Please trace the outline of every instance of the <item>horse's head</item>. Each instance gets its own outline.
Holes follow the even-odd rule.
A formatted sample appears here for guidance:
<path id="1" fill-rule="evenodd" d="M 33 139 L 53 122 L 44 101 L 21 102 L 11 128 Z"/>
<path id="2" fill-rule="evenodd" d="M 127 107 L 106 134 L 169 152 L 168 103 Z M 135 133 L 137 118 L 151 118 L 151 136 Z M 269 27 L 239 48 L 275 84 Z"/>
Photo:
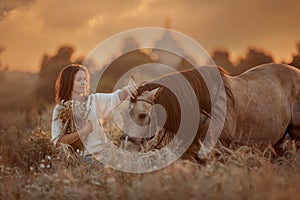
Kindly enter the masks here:
<path id="1" fill-rule="evenodd" d="M 144 142 L 152 140 L 156 135 L 161 128 L 158 122 L 157 114 L 163 114 L 159 110 L 163 109 L 155 104 L 156 99 L 162 90 L 162 87 L 157 87 L 153 89 L 149 89 L 145 88 L 145 84 L 143 84 L 138 87 L 138 93 L 135 99 L 132 98 L 128 99 L 127 104 L 121 113 L 123 120 L 123 135 L 121 136 L 121 140 L 128 140 L 133 143 L 139 146 L 143 145 Z M 135 81 L 132 75 L 129 80 L 129 85 L 136 85 Z M 160 119 L 162 119 L 160 115 Z"/>
<path id="2" fill-rule="evenodd" d="M 120 140 L 128 140 L 139 146 L 144 146 L 145 143 L 153 142 L 152 147 L 158 149 L 166 145 L 176 136 L 176 141 L 184 141 L 191 142 L 192 135 L 197 133 L 199 125 L 200 115 L 199 103 L 200 101 L 195 94 L 194 89 L 189 85 L 194 81 L 187 82 L 180 73 L 174 73 L 151 81 L 140 85 L 138 88 L 138 95 L 133 99 L 129 99 L 128 104 L 122 112 L 123 124 L 123 129 L 124 133 Z M 128 84 L 135 84 L 134 78 L 132 76 Z M 195 79 L 193 73 L 190 79 Z M 196 90 L 200 89 L 195 86 Z"/>

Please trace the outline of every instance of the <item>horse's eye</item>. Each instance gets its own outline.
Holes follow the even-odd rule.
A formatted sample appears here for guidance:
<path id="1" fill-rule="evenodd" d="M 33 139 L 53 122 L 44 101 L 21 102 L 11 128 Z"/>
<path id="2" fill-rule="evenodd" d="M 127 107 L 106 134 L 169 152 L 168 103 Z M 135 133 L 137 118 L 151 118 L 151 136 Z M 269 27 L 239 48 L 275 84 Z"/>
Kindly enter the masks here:
<path id="1" fill-rule="evenodd" d="M 138 115 L 139 119 L 145 119 L 147 115 L 148 114 L 142 113 L 144 114 L 140 114 Z"/>

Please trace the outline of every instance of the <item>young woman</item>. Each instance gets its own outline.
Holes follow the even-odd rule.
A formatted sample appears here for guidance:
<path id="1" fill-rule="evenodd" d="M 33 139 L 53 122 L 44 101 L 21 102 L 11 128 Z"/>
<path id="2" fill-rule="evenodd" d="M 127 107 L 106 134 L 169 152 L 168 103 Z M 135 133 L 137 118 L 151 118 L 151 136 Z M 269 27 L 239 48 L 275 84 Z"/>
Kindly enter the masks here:
<path id="1" fill-rule="evenodd" d="M 78 149 L 83 150 L 88 146 L 89 152 L 93 151 L 97 151 L 97 149 L 101 143 L 106 142 L 106 137 L 99 123 L 99 119 L 104 118 L 109 114 L 123 101 L 130 95 L 133 99 L 137 93 L 137 86 L 127 86 L 108 94 L 101 93 L 89 94 L 89 73 L 84 66 L 76 64 L 71 64 L 62 69 L 57 78 L 55 87 L 56 101 L 57 105 L 54 107 L 52 122 L 52 141 L 54 145 L 67 144 L 72 146 L 74 150 Z M 90 134 L 93 134 L 92 139 L 88 140 Z M 86 143 L 84 146 L 82 142 Z"/>

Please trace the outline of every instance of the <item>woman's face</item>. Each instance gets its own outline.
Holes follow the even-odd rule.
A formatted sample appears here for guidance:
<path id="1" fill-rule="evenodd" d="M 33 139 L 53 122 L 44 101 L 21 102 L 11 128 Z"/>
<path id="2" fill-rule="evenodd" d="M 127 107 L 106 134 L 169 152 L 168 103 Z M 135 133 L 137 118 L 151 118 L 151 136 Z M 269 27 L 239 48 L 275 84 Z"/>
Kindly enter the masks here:
<path id="1" fill-rule="evenodd" d="M 86 75 L 84 71 L 83 70 L 79 70 L 76 74 L 75 76 L 73 88 L 73 93 L 82 94 L 86 94 L 87 84 Z"/>

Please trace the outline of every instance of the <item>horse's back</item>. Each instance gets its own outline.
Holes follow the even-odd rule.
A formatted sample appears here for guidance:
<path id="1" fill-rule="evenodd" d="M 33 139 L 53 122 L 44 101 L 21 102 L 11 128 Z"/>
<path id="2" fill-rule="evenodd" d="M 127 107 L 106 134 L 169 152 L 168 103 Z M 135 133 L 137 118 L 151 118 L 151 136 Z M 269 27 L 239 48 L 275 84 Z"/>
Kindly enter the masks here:
<path id="1" fill-rule="evenodd" d="M 231 124 L 233 119 L 231 139 L 238 142 L 249 143 L 255 143 L 259 142 L 275 144 L 284 135 L 291 120 L 293 105 L 299 102 L 300 86 L 300 70 L 290 66 L 282 64 L 264 64 L 249 70 L 238 76 L 231 77 L 227 77 L 233 96 L 234 106 L 228 108 L 231 115 Z"/>
<path id="2" fill-rule="evenodd" d="M 270 91 L 269 95 L 272 95 L 272 91 L 277 90 L 282 92 L 282 96 L 283 94 L 291 104 L 293 104 L 300 100 L 300 70 L 294 67 L 284 64 L 279 64 L 271 63 L 269 64 L 264 64 L 251 69 L 245 72 L 238 76 L 232 77 L 236 84 L 240 84 L 240 87 L 246 86 L 246 90 L 252 89 L 259 92 L 266 92 Z"/>
<path id="3" fill-rule="evenodd" d="M 269 80 L 281 87 L 285 92 L 286 96 L 291 98 L 294 100 L 300 99 L 300 70 L 292 66 L 284 64 L 279 64 L 271 63 L 269 64 L 264 64 L 256 67 L 247 71 L 240 75 L 240 78 L 245 79 L 252 79 L 258 81 L 264 81 Z"/>

